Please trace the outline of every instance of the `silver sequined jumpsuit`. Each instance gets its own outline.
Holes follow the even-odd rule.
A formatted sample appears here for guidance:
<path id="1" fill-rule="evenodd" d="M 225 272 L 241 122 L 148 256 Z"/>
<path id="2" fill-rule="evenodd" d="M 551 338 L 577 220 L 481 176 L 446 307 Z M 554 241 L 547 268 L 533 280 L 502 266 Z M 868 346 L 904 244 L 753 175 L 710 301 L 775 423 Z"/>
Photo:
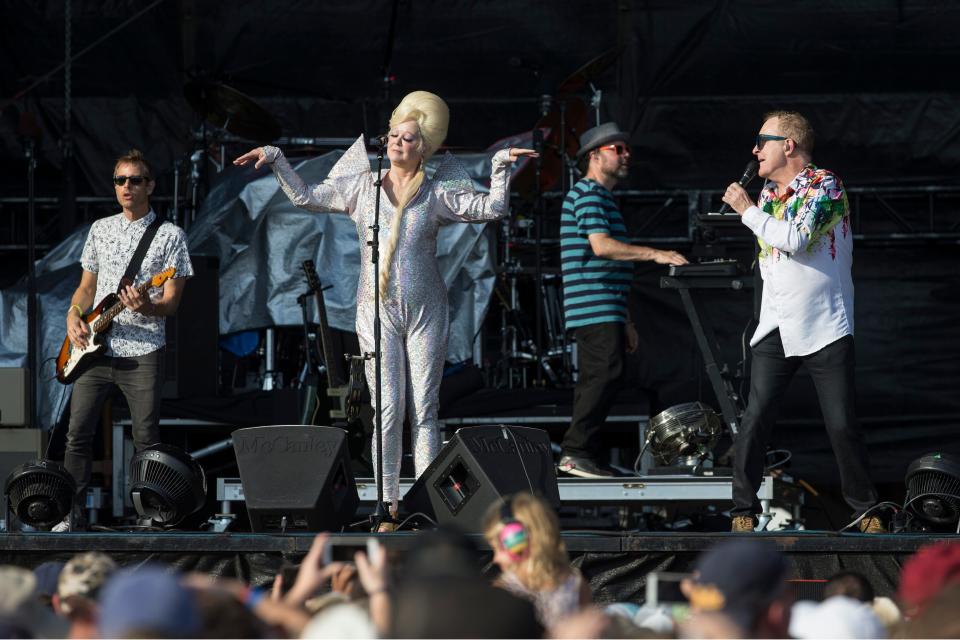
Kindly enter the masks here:
<path id="1" fill-rule="evenodd" d="M 384 500 L 395 508 L 399 499 L 399 475 L 402 452 L 402 426 L 405 407 L 411 424 L 415 471 L 419 478 L 439 451 L 438 397 L 446 353 L 449 322 L 447 292 L 436 261 L 438 227 L 451 222 L 484 222 L 500 219 L 508 212 L 510 161 L 507 149 L 493 156 L 490 194 L 477 194 L 463 165 L 449 153 L 443 157 L 433 177 L 425 180 L 420 190 L 406 207 L 400 223 L 401 237 L 392 261 L 387 295 L 381 298 L 383 466 Z M 362 352 L 373 352 L 374 280 L 369 247 L 365 241 L 373 223 L 376 187 L 362 136 L 339 160 L 322 183 L 306 185 L 276 147 L 264 147 L 265 154 L 284 192 L 295 206 L 312 211 L 348 213 L 356 225 L 361 244 L 362 260 L 357 299 L 356 329 Z M 390 239 L 394 208 L 385 192 L 381 193 L 379 242 L 382 250 Z M 375 364 L 372 359 L 366 362 L 365 375 L 374 397 Z M 375 445 L 372 458 L 377 465 Z"/>

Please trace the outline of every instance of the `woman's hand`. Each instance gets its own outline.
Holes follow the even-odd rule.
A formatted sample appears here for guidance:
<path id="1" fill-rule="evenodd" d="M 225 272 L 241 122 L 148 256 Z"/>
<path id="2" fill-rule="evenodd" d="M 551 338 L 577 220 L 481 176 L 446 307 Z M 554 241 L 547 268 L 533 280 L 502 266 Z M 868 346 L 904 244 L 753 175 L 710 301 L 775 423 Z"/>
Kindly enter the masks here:
<path id="1" fill-rule="evenodd" d="M 539 153 L 532 149 L 520 148 L 510 148 L 509 153 L 509 158 L 511 162 L 515 162 L 519 157 L 527 157 L 534 158 L 539 157 Z"/>
<path id="2" fill-rule="evenodd" d="M 254 160 L 255 162 L 255 169 L 261 168 L 266 162 L 266 156 L 262 147 L 258 147 L 236 158 L 233 162 L 234 165 L 243 166 Z"/>

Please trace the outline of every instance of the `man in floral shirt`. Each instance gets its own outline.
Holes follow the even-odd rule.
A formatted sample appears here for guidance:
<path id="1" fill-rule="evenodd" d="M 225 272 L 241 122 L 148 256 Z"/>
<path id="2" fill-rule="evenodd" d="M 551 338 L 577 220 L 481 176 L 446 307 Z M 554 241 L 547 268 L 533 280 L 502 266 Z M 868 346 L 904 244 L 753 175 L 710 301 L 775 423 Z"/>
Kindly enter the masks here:
<path id="1" fill-rule="evenodd" d="M 106 335 L 106 348 L 76 380 L 72 395 L 64 465 L 78 484 L 74 510 L 79 517 L 79 505 L 83 505 L 91 471 L 93 441 L 102 406 L 112 386 L 118 387 L 125 397 L 130 409 L 134 444 L 137 451 L 159 441 L 159 403 L 163 377 L 162 362 L 165 343 L 165 317 L 176 312 L 187 278 L 193 275 L 184 231 L 172 223 L 162 222 L 144 256 L 132 286 L 126 286 L 117 294 L 126 308 L 115 317 Z M 122 209 L 121 213 L 98 220 L 91 226 L 81 257 L 82 275 L 79 286 L 73 295 L 66 319 L 67 336 L 74 345 L 84 347 L 92 336 L 81 316 L 109 294 L 115 292 L 144 233 L 157 217 L 148 199 L 155 186 L 152 171 L 140 151 L 132 150 L 117 160 L 113 175 L 116 197 Z M 141 294 L 135 288 L 160 272 L 172 267 L 176 269 L 175 275 L 160 287 Z M 55 532 L 79 528 L 83 524 L 69 519 L 53 527 Z"/>
<path id="2" fill-rule="evenodd" d="M 762 481 L 767 443 L 776 419 L 779 402 L 797 369 L 803 364 L 813 380 L 829 437 L 840 471 L 844 498 L 860 519 L 861 532 L 883 532 L 883 524 L 871 509 L 877 504 L 877 493 L 869 473 L 866 451 L 855 413 L 852 256 L 852 238 L 847 197 L 841 182 L 834 174 L 812 164 L 814 133 L 807 119 L 797 112 L 777 111 L 766 115 L 753 151 L 759 163 L 759 175 L 767 180 L 756 207 L 740 184 L 730 184 L 723 198 L 758 238 L 760 271 L 764 282 L 760 318 L 751 342 L 753 360 L 748 405 L 734 448 L 733 531 L 751 531 L 760 506 L 756 494 Z"/>

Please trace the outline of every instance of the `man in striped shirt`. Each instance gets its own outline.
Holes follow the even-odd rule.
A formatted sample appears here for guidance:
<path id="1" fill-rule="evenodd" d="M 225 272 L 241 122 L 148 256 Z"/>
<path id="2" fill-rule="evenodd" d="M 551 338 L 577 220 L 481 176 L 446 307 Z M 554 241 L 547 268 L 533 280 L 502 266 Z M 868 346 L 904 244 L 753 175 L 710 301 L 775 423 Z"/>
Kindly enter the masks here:
<path id="1" fill-rule="evenodd" d="M 600 460 L 602 450 L 598 436 L 614 400 L 623 368 L 623 351 L 634 352 L 638 345 L 638 336 L 630 319 L 626 301 L 632 280 L 633 262 L 650 261 L 667 265 L 687 264 L 687 260 L 680 253 L 629 244 L 624 224 L 612 192 L 618 181 L 626 177 L 631 154 L 627 134 L 620 131 L 615 123 L 606 123 L 586 131 L 581 137 L 578 158 L 586 175 L 569 190 L 563 205 L 561 220 L 561 259 L 566 329 L 573 331 L 577 344 L 578 379 L 575 390 L 572 423 L 564 436 L 559 471 L 582 477 L 599 478 L 615 475 Z"/>

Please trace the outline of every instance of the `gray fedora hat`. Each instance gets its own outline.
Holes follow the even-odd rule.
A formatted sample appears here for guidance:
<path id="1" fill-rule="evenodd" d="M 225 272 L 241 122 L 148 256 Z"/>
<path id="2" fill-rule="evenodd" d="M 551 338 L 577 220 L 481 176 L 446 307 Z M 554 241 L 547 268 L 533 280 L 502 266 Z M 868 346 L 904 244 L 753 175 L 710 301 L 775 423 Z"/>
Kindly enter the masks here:
<path id="1" fill-rule="evenodd" d="M 630 136 L 626 132 L 620 131 L 616 123 L 612 122 L 608 122 L 587 130 L 580 137 L 580 148 L 577 153 L 577 160 L 581 159 L 585 154 L 592 150 L 611 142 L 618 141 L 628 141 Z"/>

